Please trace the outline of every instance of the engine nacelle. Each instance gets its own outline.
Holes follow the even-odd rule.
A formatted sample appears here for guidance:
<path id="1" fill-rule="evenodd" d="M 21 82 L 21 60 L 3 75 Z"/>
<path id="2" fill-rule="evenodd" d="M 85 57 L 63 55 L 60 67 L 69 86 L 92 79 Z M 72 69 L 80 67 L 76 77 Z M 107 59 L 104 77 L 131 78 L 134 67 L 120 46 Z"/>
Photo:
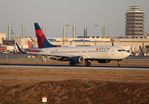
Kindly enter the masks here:
<path id="1" fill-rule="evenodd" d="M 84 59 L 83 57 L 77 56 L 78 57 L 73 57 L 69 60 L 73 63 L 81 63 L 85 60 Z"/>
<path id="2" fill-rule="evenodd" d="M 103 60 L 98 60 L 98 63 L 109 63 L 110 61 L 111 60 L 101 59 Z"/>

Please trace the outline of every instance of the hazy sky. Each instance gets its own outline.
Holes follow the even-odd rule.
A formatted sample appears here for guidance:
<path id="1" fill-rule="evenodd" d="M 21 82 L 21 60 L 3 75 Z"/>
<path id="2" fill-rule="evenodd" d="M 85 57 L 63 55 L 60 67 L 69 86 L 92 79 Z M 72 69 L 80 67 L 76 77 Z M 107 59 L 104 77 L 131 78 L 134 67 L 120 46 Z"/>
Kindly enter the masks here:
<path id="1" fill-rule="evenodd" d="M 14 30 L 16 34 L 21 34 L 21 26 L 22 24 L 25 28 L 26 33 L 32 35 L 30 36 L 35 36 L 34 31 L 33 23 L 35 22 L 39 22 L 40 24 L 46 28 L 46 35 L 49 37 L 62 37 L 63 30 L 62 28 L 64 24 L 75 25 L 76 25 L 77 29 L 77 34 L 83 34 L 83 30 L 84 26 L 88 26 L 88 33 L 91 34 L 99 34 L 99 27 L 94 27 L 94 25 L 108 25 L 109 29 L 109 35 L 112 36 L 120 36 L 118 35 L 124 36 L 125 32 L 125 14 L 126 10 L 128 10 L 130 5 L 137 5 L 141 6 L 145 13 L 145 31 L 149 32 L 149 0 L 0 0 L 0 31 L 3 32 L 7 32 L 7 30 L 8 24 L 12 25 L 12 27 Z M 69 34 L 71 34 L 72 29 L 69 26 L 68 33 Z M 48 35 L 50 34 L 55 34 L 53 35 Z"/>

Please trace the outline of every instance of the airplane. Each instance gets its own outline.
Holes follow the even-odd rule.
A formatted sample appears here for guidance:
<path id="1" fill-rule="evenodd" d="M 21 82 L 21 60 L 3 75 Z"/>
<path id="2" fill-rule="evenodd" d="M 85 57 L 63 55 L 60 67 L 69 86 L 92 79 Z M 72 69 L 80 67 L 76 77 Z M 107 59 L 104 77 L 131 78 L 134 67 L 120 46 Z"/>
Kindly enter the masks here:
<path id="1" fill-rule="evenodd" d="M 111 45 L 113 46 L 89 46 L 85 47 L 81 46 L 73 47 L 58 47 L 48 42 L 45 36 L 38 23 L 34 23 L 35 27 L 36 35 L 38 37 L 37 40 L 39 47 L 36 51 L 26 52 L 21 50 L 21 49 L 17 43 L 16 44 L 19 51 L 24 54 L 38 55 L 45 56 L 50 56 L 51 59 L 54 59 L 60 61 L 69 61 L 69 65 L 71 66 L 75 66 L 77 64 L 85 63 L 85 66 L 91 66 L 91 61 L 96 61 L 100 63 L 108 63 L 112 61 L 117 61 L 118 63 L 118 65 L 120 65 L 119 62 L 126 58 L 130 55 L 130 53 L 127 49 L 117 46 Z"/>

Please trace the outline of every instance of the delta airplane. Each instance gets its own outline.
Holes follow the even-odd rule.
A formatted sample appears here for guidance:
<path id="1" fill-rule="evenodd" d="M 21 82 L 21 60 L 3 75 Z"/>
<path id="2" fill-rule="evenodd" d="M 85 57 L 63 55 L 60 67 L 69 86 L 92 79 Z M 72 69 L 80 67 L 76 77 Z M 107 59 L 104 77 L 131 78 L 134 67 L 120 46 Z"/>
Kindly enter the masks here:
<path id="1" fill-rule="evenodd" d="M 118 63 L 118 65 L 120 65 L 119 62 L 126 58 L 130 55 L 130 52 L 127 50 L 121 47 L 115 46 L 114 45 L 110 46 L 91 46 L 85 47 L 81 46 L 73 47 L 58 47 L 50 43 L 49 43 L 40 27 L 38 23 L 34 23 L 36 35 L 37 37 L 38 47 L 39 48 L 33 51 L 28 52 L 22 51 L 18 44 L 16 43 L 18 49 L 21 53 L 26 54 L 37 55 L 48 56 L 52 59 L 55 59 L 59 61 L 69 61 L 69 65 L 71 66 L 75 66 L 77 64 L 85 63 L 85 66 L 91 66 L 91 61 L 96 61 L 100 63 L 109 63 L 111 61 L 117 61 Z"/>

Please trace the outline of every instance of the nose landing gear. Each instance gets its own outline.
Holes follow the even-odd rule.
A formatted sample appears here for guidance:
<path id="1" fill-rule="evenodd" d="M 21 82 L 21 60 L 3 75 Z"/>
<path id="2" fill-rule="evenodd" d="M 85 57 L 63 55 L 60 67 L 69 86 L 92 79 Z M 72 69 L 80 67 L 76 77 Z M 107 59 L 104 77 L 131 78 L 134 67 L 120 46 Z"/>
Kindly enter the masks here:
<path id="1" fill-rule="evenodd" d="M 122 60 L 118 60 L 117 63 L 118 66 L 120 66 L 120 61 Z"/>

